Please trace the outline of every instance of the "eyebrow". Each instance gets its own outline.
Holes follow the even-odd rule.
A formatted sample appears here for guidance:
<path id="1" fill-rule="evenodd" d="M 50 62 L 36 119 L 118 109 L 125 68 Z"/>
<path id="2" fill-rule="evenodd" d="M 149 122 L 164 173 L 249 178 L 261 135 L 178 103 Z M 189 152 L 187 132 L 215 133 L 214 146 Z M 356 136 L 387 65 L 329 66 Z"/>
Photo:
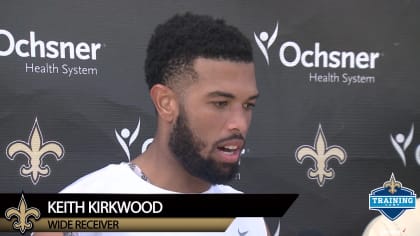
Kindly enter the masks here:
<path id="1" fill-rule="evenodd" d="M 211 97 L 224 97 L 232 99 L 236 97 L 233 94 L 221 91 L 214 91 L 212 92 L 211 92 L 206 96 Z M 251 96 L 247 99 L 250 100 L 257 99 L 259 96 L 259 94 L 257 94 L 252 96 Z"/>

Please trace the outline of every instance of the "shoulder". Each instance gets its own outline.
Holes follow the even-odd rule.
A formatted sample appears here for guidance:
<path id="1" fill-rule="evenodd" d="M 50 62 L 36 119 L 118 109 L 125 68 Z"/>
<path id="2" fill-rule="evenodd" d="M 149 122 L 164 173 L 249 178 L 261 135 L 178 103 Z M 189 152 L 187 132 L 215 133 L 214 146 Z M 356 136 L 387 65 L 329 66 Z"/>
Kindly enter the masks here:
<path id="1" fill-rule="evenodd" d="M 256 236 L 263 236 L 267 235 L 267 230 L 264 218 L 260 217 L 238 217 L 236 218 L 235 218 L 226 231 L 226 235 L 237 235 Z"/>
<path id="2" fill-rule="evenodd" d="M 127 186 L 132 185 L 132 181 L 137 181 L 137 178 L 134 178 L 133 175 L 135 176 L 127 164 L 128 163 L 123 163 L 119 164 L 111 164 L 104 167 L 100 169 L 90 173 L 78 179 L 62 190 L 61 193 L 110 193 L 123 190 L 124 189 L 128 189 Z"/>
<path id="3" fill-rule="evenodd" d="M 265 221 L 263 217 L 236 217 L 232 222 L 226 231 L 226 235 L 236 235 L 257 236 L 263 236 L 267 235 L 267 230 Z M 241 194 L 244 193 L 228 185 L 213 185 L 207 193 L 223 193 Z"/>
<path id="4" fill-rule="evenodd" d="M 212 185 L 211 188 L 205 193 L 244 193 L 228 185 L 222 185 L 218 184 L 220 185 Z"/>
<path id="5" fill-rule="evenodd" d="M 382 215 L 375 217 L 367 226 L 364 231 L 362 236 L 368 236 L 381 235 L 385 236 L 400 235 L 417 235 L 416 233 L 420 232 L 420 207 L 418 207 L 420 203 L 420 198 L 418 198 L 416 202 L 417 208 L 413 209 L 406 210 L 401 216 L 393 221 L 389 220 L 389 219 Z"/>

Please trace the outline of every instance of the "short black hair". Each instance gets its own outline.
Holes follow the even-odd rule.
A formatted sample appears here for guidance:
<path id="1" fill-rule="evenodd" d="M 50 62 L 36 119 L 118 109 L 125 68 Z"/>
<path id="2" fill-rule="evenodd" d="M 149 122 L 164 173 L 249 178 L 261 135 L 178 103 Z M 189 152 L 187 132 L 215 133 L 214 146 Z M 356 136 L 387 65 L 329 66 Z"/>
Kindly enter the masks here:
<path id="1" fill-rule="evenodd" d="M 253 62 L 252 46 L 249 39 L 242 34 L 236 27 L 226 24 L 223 19 L 216 19 L 207 15 L 198 15 L 187 12 L 181 15 L 177 14 L 164 23 L 157 26 L 149 42 L 145 64 L 145 71 L 146 79 L 149 89 L 156 84 L 162 84 L 167 85 L 169 81 L 174 75 L 178 75 L 187 71 L 191 71 L 194 59 L 201 57 L 209 59 L 215 59 L 228 60 L 238 62 Z"/>

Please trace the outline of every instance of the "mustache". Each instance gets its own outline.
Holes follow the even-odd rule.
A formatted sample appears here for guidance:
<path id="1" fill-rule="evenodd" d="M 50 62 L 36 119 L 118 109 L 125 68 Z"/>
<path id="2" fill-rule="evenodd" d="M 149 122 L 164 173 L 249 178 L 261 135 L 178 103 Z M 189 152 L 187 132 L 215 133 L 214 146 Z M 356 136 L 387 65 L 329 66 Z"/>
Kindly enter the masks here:
<path id="1" fill-rule="evenodd" d="M 221 143 L 232 140 L 240 140 L 244 142 L 244 145 L 242 146 L 245 146 L 245 139 L 242 134 L 233 134 L 225 138 L 223 138 L 215 142 L 214 146 L 216 147 Z"/>

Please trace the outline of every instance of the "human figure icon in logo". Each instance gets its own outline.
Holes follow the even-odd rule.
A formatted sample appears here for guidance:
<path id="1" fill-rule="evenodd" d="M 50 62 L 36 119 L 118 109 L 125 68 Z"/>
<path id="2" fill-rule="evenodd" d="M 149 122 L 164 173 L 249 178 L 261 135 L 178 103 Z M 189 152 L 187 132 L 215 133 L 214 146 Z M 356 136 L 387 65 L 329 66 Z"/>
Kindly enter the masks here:
<path id="1" fill-rule="evenodd" d="M 137 126 L 133 133 L 131 134 L 130 130 L 126 128 L 123 128 L 119 134 L 115 128 L 115 134 L 117 139 L 119 143 L 123 149 L 129 161 L 131 160 L 130 152 L 129 148 L 132 144 L 137 138 L 140 130 L 140 118 L 139 118 Z"/>
<path id="2" fill-rule="evenodd" d="M 268 49 L 272 46 L 276 39 L 278 34 L 278 21 L 275 28 L 275 29 L 273 33 L 270 38 L 268 33 L 264 31 L 259 34 L 259 37 L 254 31 L 254 37 L 257 44 L 264 56 L 267 62 L 267 64 L 269 64 Z M 266 43 L 266 46 L 263 44 Z"/>
<path id="3" fill-rule="evenodd" d="M 405 152 L 411 143 L 413 137 L 414 129 L 414 124 L 412 124 L 409 134 L 408 133 L 407 138 L 404 134 L 400 133 L 398 133 L 394 138 L 391 134 L 390 137 L 390 139 L 393 146 L 399 155 L 403 162 L 404 166 L 406 166 L 406 159 Z"/>

